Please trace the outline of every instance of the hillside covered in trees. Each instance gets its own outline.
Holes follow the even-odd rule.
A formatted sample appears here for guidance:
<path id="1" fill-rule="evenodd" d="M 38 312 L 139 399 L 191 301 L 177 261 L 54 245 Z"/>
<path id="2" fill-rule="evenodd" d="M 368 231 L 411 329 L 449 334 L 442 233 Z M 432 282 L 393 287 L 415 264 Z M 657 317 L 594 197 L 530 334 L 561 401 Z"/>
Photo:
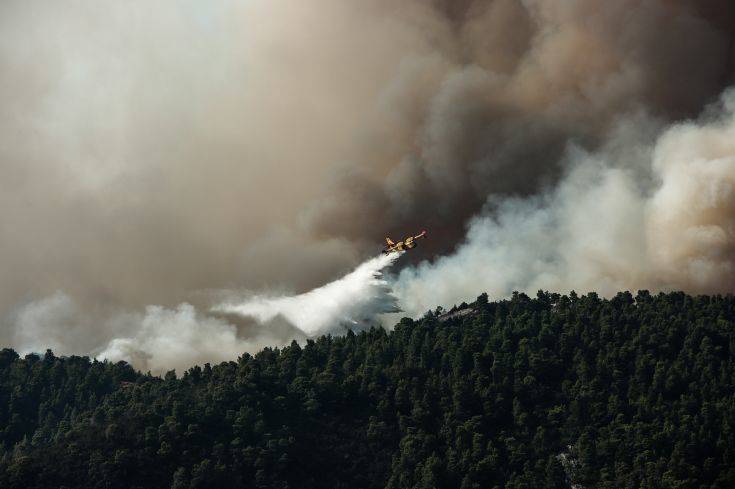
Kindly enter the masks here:
<path id="1" fill-rule="evenodd" d="M 242 355 L 235 361 L 189 369 L 178 378 L 173 371 L 161 378 L 136 372 L 128 364 L 99 362 L 83 357 L 55 357 L 52 352 L 21 358 L 10 348 L 0 351 L 0 488 L 218 488 L 241 487 L 274 488 L 532 488 L 591 487 L 735 488 L 735 299 L 730 296 L 690 296 L 680 293 L 652 295 L 643 291 L 634 296 L 626 291 L 607 301 L 592 294 L 580 297 L 539 292 L 536 298 L 516 293 L 509 301 L 489 302 L 484 294 L 474 303 L 446 313 L 431 313 L 419 321 L 404 319 L 390 333 L 380 329 L 338 337 L 321 337 L 306 344 Z"/>

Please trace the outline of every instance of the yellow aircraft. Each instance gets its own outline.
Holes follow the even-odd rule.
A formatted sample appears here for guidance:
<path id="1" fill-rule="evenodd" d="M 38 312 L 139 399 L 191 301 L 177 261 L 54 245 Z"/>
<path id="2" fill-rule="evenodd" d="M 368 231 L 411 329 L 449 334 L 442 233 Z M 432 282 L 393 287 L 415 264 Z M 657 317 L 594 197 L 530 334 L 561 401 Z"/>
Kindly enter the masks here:
<path id="1" fill-rule="evenodd" d="M 384 254 L 388 254 L 392 252 L 401 252 L 416 247 L 417 245 L 416 241 L 427 235 L 427 231 L 423 230 L 419 235 L 415 236 L 410 236 L 401 241 L 395 243 L 388 237 L 386 237 L 386 248 L 381 252 Z"/>

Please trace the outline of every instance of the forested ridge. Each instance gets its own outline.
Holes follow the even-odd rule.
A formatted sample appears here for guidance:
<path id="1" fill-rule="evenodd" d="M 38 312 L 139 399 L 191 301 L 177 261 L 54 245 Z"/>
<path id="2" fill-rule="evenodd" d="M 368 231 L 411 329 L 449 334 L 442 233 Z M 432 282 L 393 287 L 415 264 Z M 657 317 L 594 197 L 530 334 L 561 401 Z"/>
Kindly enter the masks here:
<path id="1" fill-rule="evenodd" d="M 476 302 L 446 312 L 438 310 L 417 321 L 405 318 L 390 332 L 378 328 L 338 337 L 323 337 L 279 349 L 269 349 L 217 365 L 190 368 L 178 378 L 173 371 L 162 377 L 139 373 L 125 363 L 98 362 L 84 357 L 57 357 L 51 352 L 21 358 L 10 348 L 0 351 L 0 488 L 218 488 L 241 487 L 274 488 L 525 488 L 590 487 L 735 488 L 735 299 L 731 296 L 691 296 L 681 293 L 651 295 L 643 290 L 634 296 L 626 291 L 609 300 L 593 295 L 538 293 L 536 299 L 516 292 L 511 299 L 489 303 L 484 293 Z"/>

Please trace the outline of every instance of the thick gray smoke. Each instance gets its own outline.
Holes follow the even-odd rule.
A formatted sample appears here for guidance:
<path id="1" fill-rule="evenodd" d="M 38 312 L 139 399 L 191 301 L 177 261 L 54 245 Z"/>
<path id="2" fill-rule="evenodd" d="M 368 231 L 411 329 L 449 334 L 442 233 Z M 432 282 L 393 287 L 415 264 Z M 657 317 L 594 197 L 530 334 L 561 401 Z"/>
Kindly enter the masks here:
<path id="1" fill-rule="evenodd" d="M 598 290 L 603 293 L 634 287 L 711 292 L 732 291 L 733 211 L 729 197 L 731 107 L 710 108 L 735 75 L 735 7 L 730 0 L 425 0 L 391 1 L 323 0 L 318 7 L 295 0 L 118 2 L 85 0 L 73 2 L 8 0 L 0 6 L 0 341 L 27 351 L 52 346 L 62 353 L 130 352 L 135 338 L 160 337 L 155 332 L 173 323 L 192 333 L 199 324 L 232 345 L 231 351 L 205 342 L 181 357 L 204 362 L 304 333 L 279 318 L 268 335 L 244 320 L 203 316 L 219 289 L 275 290 L 292 297 L 336 279 L 376 252 L 380 239 L 428 227 L 431 237 L 403 260 L 418 266 L 401 271 L 396 288 L 402 307 L 412 315 L 434 306 L 472 298 L 484 289 L 502 296 L 512 289 Z M 135 362 L 148 368 L 161 368 L 187 348 L 151 340 Z"/>

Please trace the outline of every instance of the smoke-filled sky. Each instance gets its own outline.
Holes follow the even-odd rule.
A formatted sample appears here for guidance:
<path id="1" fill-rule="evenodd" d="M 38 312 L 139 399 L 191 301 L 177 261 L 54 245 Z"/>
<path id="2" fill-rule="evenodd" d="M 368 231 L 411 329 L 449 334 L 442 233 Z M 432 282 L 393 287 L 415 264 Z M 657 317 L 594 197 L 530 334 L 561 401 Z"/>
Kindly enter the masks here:
<path id="1" fill-rule="evenodd" d="M 267 320 L 268 327 L 208 313 L 226 291 L 251 298 L 304 293 L 347 274 L 377 253 L 385 234 L 397 237 L 426 228 L 430 237 L 391 268 L 394 295 L 408 316 L 473 298 L 483 291 L 502 297 L 514 290 L 599 291 L 642 288 L 728 293 L 735 284 L 735 95 L 726 89 L 735 82 L 735 5 L 729 0 L 421 0 L 395 1 L 322 0 L 317 4 L 294 0 L 195 1 L 5 0 L 0 11 L 0 343 L 26 351 L 54 348 L 57 353 L 139 352 L 117 355 L 147 369 L 233 358 L 239 351 L 310 334 L 281 315 Z"/>

